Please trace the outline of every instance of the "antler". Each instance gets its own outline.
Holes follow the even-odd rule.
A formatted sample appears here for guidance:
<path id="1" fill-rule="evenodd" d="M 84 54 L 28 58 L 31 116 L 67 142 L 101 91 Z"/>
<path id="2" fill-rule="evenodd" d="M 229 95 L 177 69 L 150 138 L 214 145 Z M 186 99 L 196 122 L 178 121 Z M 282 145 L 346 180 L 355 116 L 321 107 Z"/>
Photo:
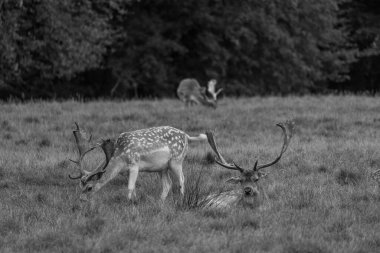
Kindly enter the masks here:
<path id="1" fill-rule="evenodd" d="M 91 151 L 97 147 L 97 145 L 93 146 L 89 148 L 87 147 L 91 141 L 92 135 L 88 133 L 84 130 L 80 128 L 77 122 L 75 122 L 76 127 L 77 127 L 73 132 L 78 150 L 79 156 L 79 160 L 75 161 L 71 159 L 69 160 L 76 164 L 77 164 L 80 171 L 80 175 L 74 177 L 69 174 L 69 178 L 72 179 L 77 179 L 81 177 L 85 174 L 89 173 L 83 169 L 82 162 L 83 159 L 86 154 Z"/>
<path id="2" fill-rule="evenodd" d="M 89 173 L 89 175 L 86 180 L 87 181 L 91 180 L 94 176 L 100 175 L 104 173 L 107 166 L 110 160 L 113 155 L 114 151 L 114 141 L 110 139 L 106 139 L 108 140 L 101 140 L 101 142 L 97 144 L 98 147 L 99 145 L 102 149 L 105 155 L 105 161 L 101 162 L 103 163 L 99 165 L 97 169 Z"/>
<path id="3" fill-rule="evenodd" d="M 287 149 L 294 132 L 294 122 L 289 121 L 285 121 L 287 122 L 275 124 L 278 126 L 282 129 L 284 136 L 284 142 L 279 155 L 275 160 L 269 163 L 261 165 L 257 165 L 257 160 L 254 167 L 253 170 L 257 171 L 264 168 L 271 166 L 275 164 L 281 159 L 282 155 L 286 150 Z"/>
<path id="4" fill-rule="evenodd" d="M 213 79 L 208 82 L 208 91 L 212 96 L 214 99 L 215 100 L 217 99 L 217 95 L 224 89 L 222 88 L 221 88 L 216 92 L 215 93 L 215 88 L 217 81 L 214 79 Z"/>
<path id="5" fill-rule="evenodd" d="M 79 157 L 78 161 L 70 160 L 71 161 L 78 165 L 80 172 L 79 176 L 74 176 L 69 175 L 69 179 L 77 179 L 81 178 L 84 174 L 88 175 L 87 181 L 93 177 L 93 176 L 104 173 L 105 169 L 114 153 L 114 142 L 110 139 L 102 140 L 89 148 L 87 147 L 90 143 L 92 135 L 88 133 L 84 130 L 80 128 L 77 122 L 75 122 L 77 129 L 73 131 L 79 154 Z M 93 150 L 98 147 L 101 147 L 105 155 L 105 161 L 100 164 L 97 169 L 91 172 L 84 170 L 82 165 L 82 161 L 85 155 L 89 152 Z"/>
<path id="6" fill-rule="evenodd" d="M 216 163 L 217 163 L 223 167 L 224 167 L 228 169 L 237 170 L 241 172 L 245 171 L 243 170 L 245 169 L 239 166 L 234 162 L 232 162 L 232 164 L 227 163 L 226 161 L 223 157 L 219 152 L 216 144 L 214 138 L 213 133 L 208 131 L 206 133 L 208 141 L 211 147 L 216 154 L 219 160 L 215 159 Z"/>

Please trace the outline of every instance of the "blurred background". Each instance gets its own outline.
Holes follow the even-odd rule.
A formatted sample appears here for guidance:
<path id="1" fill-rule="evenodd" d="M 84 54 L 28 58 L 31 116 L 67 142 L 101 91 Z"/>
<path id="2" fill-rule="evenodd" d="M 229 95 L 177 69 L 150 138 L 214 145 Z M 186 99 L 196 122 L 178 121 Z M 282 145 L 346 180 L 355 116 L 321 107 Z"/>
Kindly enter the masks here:
<path id="1" fill-rule="evenodd" d="M 31 98 L 58 99 L 77 97 L 89 99 L 104 98 L 149 98 L 176 97 L 175 91 L 181 79 L 189 77 L 197 78 L 203 86 L 211 78 L 217 79 L 226 96 L 240 96 L 354 92 L 376 94 L 380 87 L 380 3 L 376 0 L 190 0 L 183 1 L 173 0 L 59 0 L 0 0 L 0 99 L 14 98 L 27 99 Z"/>

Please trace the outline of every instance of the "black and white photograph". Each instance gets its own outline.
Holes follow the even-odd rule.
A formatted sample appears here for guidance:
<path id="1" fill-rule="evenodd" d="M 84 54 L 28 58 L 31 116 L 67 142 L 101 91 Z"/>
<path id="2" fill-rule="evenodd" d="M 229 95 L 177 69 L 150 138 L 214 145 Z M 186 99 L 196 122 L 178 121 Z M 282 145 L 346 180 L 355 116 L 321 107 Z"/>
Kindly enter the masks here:
<path id="1" fill-rule="evenodd" d="M 150 252 L 238 253 L 253 252 L 288 253 L 379 253 L 380 246 L 380 0 L 34 0 L 0 0 L 0 252 L 71 252 L 75 253 Z"/>

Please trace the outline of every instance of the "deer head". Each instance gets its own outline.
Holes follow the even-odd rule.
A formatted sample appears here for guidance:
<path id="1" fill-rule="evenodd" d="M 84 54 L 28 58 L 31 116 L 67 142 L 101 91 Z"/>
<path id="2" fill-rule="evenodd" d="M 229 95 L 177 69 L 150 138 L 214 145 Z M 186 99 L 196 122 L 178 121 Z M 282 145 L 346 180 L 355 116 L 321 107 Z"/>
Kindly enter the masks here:
<path id="1" fill-rule="evenodd" d="M 77 161 L 69 159 L 76 164 L 79 171 L 79 175 L 73 176 L 69 174 L 69 178 L 73 180 L 80 179 L 80 186 L 83 193 L 91 191 L 93 183 L 90 182 L 94 181 L 99 180 L 102 176 L 110 160 L 113 155 L 114 149 L 114 143 L 111 139 L 103 140 L 93 145 L 92 146 L 91 141 L 92 135 L 87 132 L 79 127 L 78 123 L 75 122 L 76 128 L 73 133 L 78 151 L 79 157 Z M 83 164 L 83 157 L 91 151 L 99 147 L 102 149 L 105 155 L 105 161 L 99 164 L 95 170 L 91 171 L 85 170 Z"/>
<path id="2" fill-rule="evenodd" d="M 218 82 L 214 79 L 211 79 L 208 83 L 207 87 L 207 91 L 211 94 L 212 97 L 211 98 L 207 96 L 205 87 L 199 87 L 199 91 L 202 97 L 202 100 L 200 100 L 201 103 L 206 106 L 213 107 L 215 110 L 217 106 L 217 98 L 218 94 L 224 89 L 220 88 L 216 93 L 215 90 L 215 86 L 217 83 Z"/>
<path id="3" fill-rule="evenodd" d="M 288 122 L 276 124 L 282 129 L 284 135 L 284 139 L 282 147 L 279 155 L 271 162 L 264 164 L 259 165 L 257 159 L 252 168 L 248 169 L 237 165 L 233 160 L 232 163 L 227 163 L 226 161 L 220 153 L 215 142 L 214 137 L 212 132 L 206 132 L 209 144 L 215 153 L 217 157 L 215 159 L 216 163 L 225 168 L 232 170 L 236 170 L 240 172 L 240 176 L 229 178 L 226 182 L 230 183 L 239 184 L 241 188 L 241 198 L 243 201 L 252 202 L 259 196 L 261 187 L 258 183 L 261 178 L 262 178 L 268 175 L 261 170 L 275 164 L 280 160 L 283 154 L 286 150 L 288 146 L 293 135 L 294 127 L 294 123 L 287 121 Z"/>

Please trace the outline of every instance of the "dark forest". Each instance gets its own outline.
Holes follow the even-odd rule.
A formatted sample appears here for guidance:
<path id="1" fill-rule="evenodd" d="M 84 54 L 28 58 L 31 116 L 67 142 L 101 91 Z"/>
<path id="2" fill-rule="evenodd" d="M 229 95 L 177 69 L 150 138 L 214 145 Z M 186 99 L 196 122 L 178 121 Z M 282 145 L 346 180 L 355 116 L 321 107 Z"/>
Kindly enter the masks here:
<path id="1" fill-rule="evenodd" d="M 93 1 L 87 0 L 0 0 L 0 98 L 5 99 L 12 97 L 24 99 L 35 98 L 51 99 L 80 97 L 85 98 L 149 98 L 174 97 L 176 88 L 181 79 L 189 77 L 196 78 L 203 85 L 211 78 L 217 79 L 226 96 L 241 96 L 360 92 L 374 94 L 379 91 L 380 71 L 380 3 L 375 0 L 249 0 L 242 1 L 222 0 L 191 0 L 185 1 L 163 0 L 148 1 L 104 0 Z"/>

